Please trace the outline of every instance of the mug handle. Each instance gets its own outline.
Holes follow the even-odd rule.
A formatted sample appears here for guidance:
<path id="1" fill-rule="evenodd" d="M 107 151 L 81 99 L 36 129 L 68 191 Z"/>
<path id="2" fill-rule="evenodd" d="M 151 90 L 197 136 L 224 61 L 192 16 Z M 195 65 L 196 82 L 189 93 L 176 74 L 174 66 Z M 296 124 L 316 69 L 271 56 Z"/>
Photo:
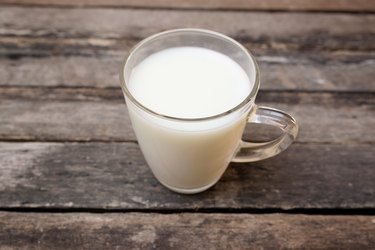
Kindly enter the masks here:
<path id="1" fill-rule="evenodd" d="M 296 138 L 298 131 L 298 126 L 295 119 L 290 115 L 280 110 L 272 108 L 261 106 L 256 105 L 254 108 L 253 115 L 250 115 L 247 122 L 250 123 L 265 124 L 270 125 L 277 127 L 283 131 L 283 134 L 279 137 L 273 140 L 266 142 L 258 143 L 248 142 L 241 140 L 239 147 L 236 154 L 232 160 L 232 162 L 253 162 L 261 160 L 272 157 L 278 154 L 286 149 Z"/>

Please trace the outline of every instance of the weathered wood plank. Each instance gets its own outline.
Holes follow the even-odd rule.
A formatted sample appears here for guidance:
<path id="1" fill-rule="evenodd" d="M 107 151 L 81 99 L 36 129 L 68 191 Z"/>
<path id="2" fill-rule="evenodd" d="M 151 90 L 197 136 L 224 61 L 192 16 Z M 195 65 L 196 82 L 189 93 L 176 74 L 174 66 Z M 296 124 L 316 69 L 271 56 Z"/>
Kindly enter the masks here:
<path id="1" fill-rule="evenodd" d="M 44 101 L 94 101 L 99 102 L 106 101 L 123 103 L 124 98 L 120 87 L 99 88 L 81 87 L 37 87 L 33 86 L 29 87 L 20 87 L 2 86 L 0 89 L 0 99 L 7 100 L 21 99 L 25 101 L 40 101 L 42 96 Z M 347 106 L 356 105 L 375 105 L 375 93 L 370 91 L 366 92 L 359 91 L 339 92 L 301 91 L 290 91 L 268 90 L 264 90 L 260 89 L 256 100 L 260 103 L 276 103 L 307 104 L 334 105 L 342 105 Z"/>
<path id="2" fill-rule="evenodd" d="M 288 10 L 294 11 L 298 10 L 309 11 L 362 11 L 375 11 L 375 7 L 373 1 L 363 0 L 358 0 L 354 2 L 349 0 L 323 1 L 325 0 L 307 0 L 303 1 L 295 0 L 267 0 L 263 1 L 251 0 L 224 0 L 212 1 L 190 0 L 181 0 L 177 1 L 169 0 L 154 1 L 150 0 L 78 0 L 80 1 L 72 0 L 1 0 L 0 3 L 6 4 L 27 5 L 34 4 L 32 5 L 61 6 L 102 6 L 107 7 L 111 6 L 132 7 L 161 8 L 195 9 L 228 9 L 251 10 Z"/>
<path id="3" fill-rule="evenodd" d="M 79 89 L 76 94 L 72 88 L 66 92 L 62 91 L 52 91 L 44 97 L 43 90 L 38 97 L 38 91 L 32 91 L 29 97 L 25 88 L 18 91 L 26 91 L 21 95 L 21 99 L 14 99 L 16 94 L 5 91 L 0 102 L 0 138 L 4 140 L 90 141 L 134 141 L 135 137 L 131 128 L 130 122 L 123 99 L 121 90 L 117 88 L 110 92 L 106 91 L 103 95 L 104 101 L 95 92 L 86 98 Z M 270 93 L 264 92 L 259 94 L 259 104 L 270 106 L 286 110 L 295 116 L 300 125 L 300 132 L 297 141 L 301 142 L 338 143 L 366 143 L 375 141 L 375 132 L 373 128 L 375 123 L 373 99 L 374 94 L 363 95 L 343 96 L 331 94 L 315 94 L 311 96 L 307 93 Z"/>
<path id="4" fill-rule="evenodd" d="M 90 214 L 86 213 L 74 214 L 6 213 L 8 212 L 0 212 L 0 248 L 9 249 L 68 249 L 72 248 L 87 249 L 217 249 L 289 249 L 334 249 L 338 247 L 344 249 L 373 249 L 375 242 L 375 216 L 327 216 L 285 215 L 280 214 L 270 215 L 226 214 L 153 214 L 128 213 L 124 214 Z"/>
<path id="5" fill-rule="evenodd" d="M 190 196 L 177 194 L 169 191 L 156 181 L 144 160 L 136 143 L 10 143 L 1 142 L 0 149 L 0 207 L 5 208 L 95 208 L 128 209 L 154 209 L 158 210 L 171 209 L 255 209 L 274 208 L 279 209 L 324 208 L 328 209 L 375 208 L 375 170 L 373 166 L 374 158 L 374 145 L 293 144 L 288 150 L 273 158 L 261 162 L 231 165 L 217 184 L 206 192 Z"/>
<path id="6" fill-rule="evenodd" d="M 118 102 L 114 103 L 108 102 L 52 102 L 48 101 L 44 102 L 26 101 L 22 100 L 6 101 L 0 100 L 0 118 L 1 122 L 0 131 L 0 138 L 4 139 L 39 140 L 57 140 L 61 141 L 68 140 L 88 141 L 93 140 L 102 140 L 106 141 L 110 140 L 134 140 L 135 137 L 130 127 L 130 122 L 124 102 Z"/>
<path id="7" fill-rule="evenodd" d="M 373 68 L 375 64 L 375 53 L 333 53 L 313 52 L 297 53 L 290 51 L 279 53 L 256 48 L 255 52 L 260 66 L 262 82 L 261 88 L 265 90 L 287 90 L 342 91 L 361 91 L 366 92 L 375 91 L 375 85 L 371 83 L 375 77 L 375 72 Z M 18 59 L 20 48 L 12 52 L 7 49 L 4 57 L 0 57 L 0 86 L 43 86 L 98 87 L 102 88 L 111 87 L 119 87 L 119 68 L 130 47 L 126 46 L 123 50 L 110 50 L 102 53 L 96 48 L 74 48 L 72 53 L 87 53 L 87 55 L 61 55 L 49 56 L 56 51 L 69 51 L 69 47 L 62 47 L 58 49 L 54 47 L 45 49 L 37 53 L 33 46 L 27 46 L 27 57 L 22 53 Z"/>
<path id="8" fill-rule="evenodd" d="M 206 28 L 219 31 L 244 41 L 266 44 L 274 43 L 293 44 L 304 44 L 299 46 L 305 49 L 310 49 L 316 47 L 332 49 L 353 49 L 370 50 L 375 48 L 375 16 L 368 14 L 361 15 L 314 13 L 280 13 L 217 11 L 198 11 L 194 10 L 188 11 L 164 10 L 122 9 L 81 9 L 2 7 L 0 11 L 0 35 L 29 36 L 112 38 L 118 39 L 129 38 L 142 38 L 163 30 L 184 27 Z"/>

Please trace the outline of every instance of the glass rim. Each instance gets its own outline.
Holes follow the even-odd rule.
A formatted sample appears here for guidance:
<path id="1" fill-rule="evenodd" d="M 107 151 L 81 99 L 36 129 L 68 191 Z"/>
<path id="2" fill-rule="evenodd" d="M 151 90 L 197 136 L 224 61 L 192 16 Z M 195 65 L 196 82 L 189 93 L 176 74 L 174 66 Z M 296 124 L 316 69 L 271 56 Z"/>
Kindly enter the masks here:
<path id="1" fill-rule="evenodd" d="M 260 79 L 259 68 L 254 56 L 241 44 L 235 40 L 221 33 L 209 30 L 196 28 L 182 28 L 178 29 L 174 29 L 161 32 L 157 33 L 146 38 L 137 43 L 130 51 L 128 57 L 123 60 L 120 71 L 120 81 L 123 93 L 128 97 L 130 101 L 142 110 L 152 115 L 165 119 L 176 121 L 190 122 L 199 121 L 205 121 L 212 120 L 226 116 L 232 113 L 241 109 L 253 99 L 256 95 L 259 89 Z M 162 36 L 168 35 L 175 33 L 196 33 L 207 34 L 218 37 L 234 44 L 240 48 L 244 53 L 250 59 L 254 65 L 255 71 L 255 79 L 253 87 L 250 92 L 244 100 L 240 103 L 231 109 L 215 115 L 203 117 L 193 118 L 188 118 L 176 117 L 162 114 L 155 111 L 145 106 L 141 103 L 132 95 L 127 86 L 125 78 L 125 69 L 128 63 L 137 51 L 137 50 L 151 41 Z"/>

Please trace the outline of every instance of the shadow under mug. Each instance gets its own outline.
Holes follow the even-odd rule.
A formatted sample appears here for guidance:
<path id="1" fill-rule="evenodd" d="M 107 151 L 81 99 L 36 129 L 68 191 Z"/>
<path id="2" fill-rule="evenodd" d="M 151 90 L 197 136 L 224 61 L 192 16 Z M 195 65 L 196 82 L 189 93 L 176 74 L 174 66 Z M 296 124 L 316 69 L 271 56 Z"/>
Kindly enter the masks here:
<path id="1" fill-rule="evenodd" d="M 254 101 L 258 91 L 260 82 L 259 69 L 254 57 L 240 44 L 234 40 L 220 33 L 201 29 L 177 29 L 158 33 L 143 40 L 134 47 L 123 64 L 120 73 L 121 84 L 130 117 L 139 145 L 148 165 L 159 182 L 168 188 L 176 192 L 189 194 L 201 192 L 213 186 L 220 178 L 228 166 L 230 162 L 254 162 L 274 156 L 287 148 L 296 138 L 298 131 L 298 126 L 295 119 L 285 112 L 275 109 L 256 105 Z M 136 100 L 128 88 L 129 79 L 133 69 L 146 58 L 152 54 L 168 48 L 190 46 L 210 49 L 226 55 L 243 68 L 253 85 L 252 89 L 246 99 L 230 110 L 220 114 L 208 117 L 191 119 L 172 117 L 157 113 Z M 271 141 L 260 143 L 246 142 L 241 139 L 246 123 L 255 123 L 271 125 L 283 130 L 281 136 Z"/>

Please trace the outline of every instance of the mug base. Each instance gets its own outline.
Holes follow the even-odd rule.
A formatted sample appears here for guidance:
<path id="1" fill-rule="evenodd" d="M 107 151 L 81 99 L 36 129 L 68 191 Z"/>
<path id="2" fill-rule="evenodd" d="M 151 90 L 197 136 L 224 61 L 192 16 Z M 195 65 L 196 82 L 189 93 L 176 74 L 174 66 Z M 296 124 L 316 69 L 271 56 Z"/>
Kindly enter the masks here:
<path id="1" fill-rule="evenodd" d="M 208 189 L 214 185 L 215 185 L 217 181 L 208 185 L 202 187 L 190 189 L 186 189 L 178 188 L 171 186 L 159 180 L 160 183 L 167 188 L 175 192 L 183 194 L 194 194 L 202 192 Z"/>

